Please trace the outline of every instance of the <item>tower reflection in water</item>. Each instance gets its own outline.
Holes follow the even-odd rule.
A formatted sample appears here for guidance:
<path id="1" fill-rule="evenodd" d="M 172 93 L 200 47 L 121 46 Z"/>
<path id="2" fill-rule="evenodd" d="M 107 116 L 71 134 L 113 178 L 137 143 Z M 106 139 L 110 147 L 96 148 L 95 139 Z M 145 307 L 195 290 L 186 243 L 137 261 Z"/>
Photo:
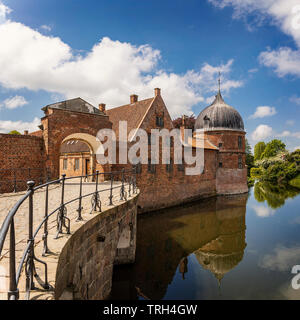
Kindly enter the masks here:
<path id="1" fill-rule="evenodd" d="M 209 199 L 183 207 L 173 208 L 139 217 L 138 226 L 136 263 L 130 266 L 122 266 L 115 268 L 114 273 L 112 299 L 138 299 L 139 297 L 149 299 L 163 299 L 167 293 L 168 287 L 172 282 L 177 270 L 181 273 L 181 278 L 185 279 L 189 272 L 188 256 L 194 254 L 199 264 L 199 268 L 203 268 L 210 271 L 216 278 L 220 282 L 225 275 L 242 261 L 246 245 L 245 238 L 246 226 L 245 221 L 247 194 L 233 197 L 221 197 Z M 181 298 L 185 299 L 184 292 Z"/>

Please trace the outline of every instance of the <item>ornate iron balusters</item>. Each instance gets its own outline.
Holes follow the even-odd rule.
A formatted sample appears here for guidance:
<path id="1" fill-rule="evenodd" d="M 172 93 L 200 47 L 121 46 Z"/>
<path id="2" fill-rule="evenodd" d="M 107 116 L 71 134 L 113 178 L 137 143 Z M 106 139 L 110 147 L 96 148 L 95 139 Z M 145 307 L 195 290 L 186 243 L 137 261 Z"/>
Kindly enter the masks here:
<path id="1" fill-rule="evenodd" d="M 44 229 L 44 233 L 42 238 L 43 240 L 43 251 L 42 255 L 44 256 L 48 253 L 50 253 L 50 251 L 48 248 L 47 239 L 48 241 L 48 199 L 49 185 L 46 186 L 45 203 L 45 211 L 44 218 L 45 216 Z"/>
<path id="2" fill-rule="evenodd" d="M 125 182 L 124 171 L 125 171 L 123 167 L 122 172 L 122 179 L 120 191 L 120 201 L 127 200 L 127 192 L 125 190 Z"/>
<path id="3" fill-rule="evenodd" d="M 110 175 L 111 177 L 111 183 L 110 192 L 109 201 L 109 205 L 113 205 L 112 198 L 113 200 L 113 174 L 112 171 Z"/>
<path id="4" fill-rule="evenodd" d="M 35 184 L 34 180 L 27 183 L 28 187 L 28 191 L 30 191 L 29 200 L 29 220 L 28 227 L 29 225 L 28 234 L 28 239 L 29 247 L 27 257 L 25 264 L 26 285 L 27 299 L 29 298 L 29 291 L 35 288 L 33 278 L 33 276 L 37 278 L 38 277 L 35 266 L 34 261 L 36 261 L 44 265 L 45 269 L 45 282 L 41 284 L 44 289 L 49 289 L 48 279 L 47 264 L 41 260 L 35 257 L 34 248 L 33 225 L 33 198 L 34 190 L 33 188 Z"/>
<path id="5" fill-rule="evenodd" d="M 16 275 L 15 254 L 15 236 L 14 217 L 11 222 L 10 229 L 10 235 L 9 264 L 9 276 L 10 278 L 9 285 L 8 300 L 18 300 L 19 296 L 19 291 L 17 287 L 16 279 Z"/>
<path id="6" fill-rule="evenodd" d="M 65 183 L 65 179 L 66 175 L 64 173 L 62 176 L 62 184 L 61 203 L 60 208 L 57 215 L 57 233 L 55 239 L 57 239 L 59 234 L 62 233 L 60 234 L 64 233 L 62 231 L 63 226 L 66 228 L 67 234 L 70 234 L 70 220 L 67 216 L 66 218 L 67 213 L 67 209 L 64 203 L 64 197 Z M 66 225 L 66 220 L 68 223 L 68 225 Z"/>
<path id="7" fill-rule="evenodd" d="M 100 197 L 98 191 L 98 182 L 99 176 L 99 172 L 97 169 L 96 174 L 96 189 L 91 201 L 92 204 L 92 208 L 90 214 L 94 211 L 97 211 L 97 207 L 99 210 L 100 213 L 101 211 L 101 204 Z"/>
<path id="8" fill-rule="evenodd" d="M 81 213 L 83 208 L 82 205 L 82 175 L 80 178 L 80 184 L 79 199 L 79 205 L 77 210 L 78 214 L 78 216 L 76 220 L 76 222 L 84 220 L 83 219 Z"/>

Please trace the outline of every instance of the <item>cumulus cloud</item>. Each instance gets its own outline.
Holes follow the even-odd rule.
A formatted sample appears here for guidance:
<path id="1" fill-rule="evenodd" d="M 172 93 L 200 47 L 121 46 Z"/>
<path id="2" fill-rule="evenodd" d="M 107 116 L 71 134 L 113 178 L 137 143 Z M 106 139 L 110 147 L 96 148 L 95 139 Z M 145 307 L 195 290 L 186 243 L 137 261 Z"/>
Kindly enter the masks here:
<path id="1" fill-rule="evenodd" d="M 261 118 L 275 115 L 277 113 L 275 107 L 263 106 L 258 106 L 254 114 L 249 117 L 252 119 Z"/>
<path id="2" fill-rule="evenodd" d="M 12 10 L 9 7 L 5 6 L 0 0 L 0 23 L 4 22 L 5 21 L 7 16 Z"/>
<path id="3" fill-rule="evenodd" d="M 88 52 L 83 54 L 73 50 L 70 46 L 57 37 L 46 36 L 35 30 L 17 22 L 7 20 L 0 25 L 0 42 L 7 44 L 0 49 L 0 84 L 6 88 L 15 89 L 26 88 L 30 90 L 44 90 L 56 94 L 61 95 L 67 99 L 79 96 L 96 105 L 100 102 L 106 103 L 108 108 L 124 104 L 129 100 L 129 94 L 137 93 L 141 99 L 153 96 L 153 88 L 158 87 L 162 88 L 163 97 L 173 117 L 192 113 L 192 107 L 217 91 L 217 82 L 218 72 L 222 71 L 222 88 L 226 95 L 231 89 L 241 87 L 244 83 L 240 80 L 232 80 L 229 76 L 232 69 L 233 59 L 218 66 L 212 66 L 206 63 L 198 70 L 188 70 L 184 75 L 165 71 L 159 67 L 161 56 L 160 51 L 155 49 L 148 45 L 136 46 L 130 43 L 122 42 L 105 37 L 93 46 Z"/>
<path id="4" fill-rule="evenodd" d="M 273 250 L 272 254 L 268 254 L 264 256 L 260 263 L 260 266 L 267 269 L 277 271 L 291 271 L 293 266 L 299 264 L 300 248 L 299 246 L 292 247 L 278 246 Z"/>
<path id="5" fill-rule="evenodd" d="M 23 96 L 20 96 L 16 95 L 16 96 L 9 98 L 3 101 L 3 103 L 0 103 L 0 108 L 3 107 L 9 109 L 14 109 L 25 105 L 29 103 L 28 102 Z"/>
<path id="6" fill-rule="evenodd" d="M 40 28 L 48 32 L 50 32 L 52 30 L 51 26 L 47 25 L 42 25 Z"/>
<path id="7" fill-rule="evenodd" d="M 251 208 L 253 208 L 255 212 L 258 217 L 263 217 L 261 218 L 269 217 L 275 214 L 275 210 L 273 210 L 270 208 L 266 206 L 260 205 L 255 205 Z"/>
<path id="8" fill-rule="evenodd" d="M 247 0 L 207 0 L 212 4 L 220 8 L 223 8 L 227 6 L 232 6 L 234 10 L 233 18 L 238 19 L 246 19 L 250 17 L 256 17 L 255 22 L 260 24 L 265 21 L 277 26 L 286 34 L 292 37 L 299 49 L 300 47 L 300 5 L 299 0 Z M 273 68 L 280 77 L 290 74 L 296 76 L 300 76 L 300 49 L 296 50 L 286 47 L 282 47 L 275 50 L 268 50 L 260 54 L 259 61 L 266 66 Z"/>
<path id="9" fill-rule="evenodd" d="M 36 117 L 35 117 L 33 121 L 31 122 L 16 121 L 12 121 L 6 120 L 7 121 L 0 120 L 0 132 L 7 133 L 13 130 L 16 130 L 20 132 L 21 133 L 25 130 L 27 130 L 31 132 L 34 131 L 38 130 L 38 125 L 40 125 L 40 119 Z"/>
<path id="10" fill-rule="evenodd" d="M 273 131 L 272 127 L 269 126 L 264 124 L 262 124 L 258 126 L 253 133 L 252 132 L 251 138 L 255 141 L 263 140 L 272 136 L 274 132 Z"/>

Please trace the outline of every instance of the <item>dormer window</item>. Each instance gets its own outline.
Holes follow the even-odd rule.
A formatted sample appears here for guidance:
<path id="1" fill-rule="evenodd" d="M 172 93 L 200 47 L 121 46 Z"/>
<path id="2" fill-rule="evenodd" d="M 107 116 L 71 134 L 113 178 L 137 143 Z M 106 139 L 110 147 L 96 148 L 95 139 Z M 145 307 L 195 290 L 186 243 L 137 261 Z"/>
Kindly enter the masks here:
<path id="1" fill-rule="evenodd" d="M 206 114 L 204 118 L 203 117 L 204 123 L 204 128 L 208 128 L 209 126 L 210 119 Z"/>

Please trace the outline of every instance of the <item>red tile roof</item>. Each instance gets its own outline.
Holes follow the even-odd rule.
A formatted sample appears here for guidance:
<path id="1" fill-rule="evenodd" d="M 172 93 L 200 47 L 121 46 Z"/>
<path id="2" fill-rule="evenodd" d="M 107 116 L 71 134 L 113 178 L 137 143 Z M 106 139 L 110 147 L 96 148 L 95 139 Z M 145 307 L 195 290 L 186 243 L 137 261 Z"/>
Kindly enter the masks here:
<path id="1" fill-rule="evenodd" d="M 117 139 L 119 139 L 119 121 L 127 121 L 128 133 L 133 129 L 139 128 L 142 121 L 148 110 L 155 98 L 151 98 L 135 102 L 135 103 L 125 105 L 107 110 L 106 113 L 109 117 L 109 120 L 113 123 L 112 129 L 115 131 Z"/>

